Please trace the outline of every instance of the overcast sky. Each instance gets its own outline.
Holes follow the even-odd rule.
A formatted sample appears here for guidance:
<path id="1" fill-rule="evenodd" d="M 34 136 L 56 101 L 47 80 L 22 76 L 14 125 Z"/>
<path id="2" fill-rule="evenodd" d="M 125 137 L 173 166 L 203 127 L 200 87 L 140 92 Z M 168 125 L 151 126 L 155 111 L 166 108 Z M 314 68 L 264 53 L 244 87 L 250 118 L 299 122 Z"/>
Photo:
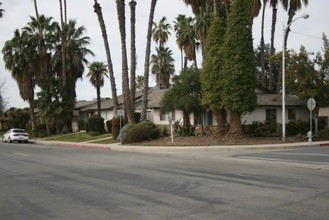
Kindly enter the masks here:
<path id="1" fill-rule="evenodd" d="M 287 47 L 298 50 L 303 44 L 309 52 L 317 52 L 322 50 L 322 42 L 321 37 L 322 33 L 329 34 L 329 14 L 328 12 L 329 0 L 317 0 L 315 1 L 309 1 L 309 6 L 301 11 L 297 12 L 296 18 L 304 13 L 311 15 L 307 20 L 301 19 L 296 20 L 291 26 L 292 32 L 289 36 Z M 97 18 L 93 8 L 94 1 L 90 0 L 67 0 L 68 18 L 76 20 L 79 26 L 85 26 L 87 30 L 86 35 L 91 38 L 91 43 L 88 47 L 95 53 L 95 57 L 88 57 L 89 62 L 98 61 L 102 61 L 106 62 L 106 57 L 100 30 Z M 35 16 L 33 0 L 0 0 L 5 11 L 4 17 L 0 21 L 0 49 L 2 49 L 5 41 L 12 39 L 14 30 L 25 26 L 30 20 L 29 16 Z M 120 37 L 116 9 L 115 0 L 99 0 L 100 5 L 102 6 L 104 18 L 107 28 L 118 93 L 121 94 L 121 56 Z M 150 4 L 150 0 L 137 0 L 136 15 L 136 19 L 137 71 L 137 75 L 143 75 L 144 71 L 144 65 L 147 27 Z M 173 21 L 179 14 L 192 15 L 191 9 L 184 4 L 182 0 L 158 0 L 156 7 L 154 22 L 158 22 L 165 15 L 173 27 Z M 8 107 L 28 107 L 28 103 L 23 101 L 20 97 L 18 87 L 8 71 L 4 67 L 3 56 L 1 52 L 0 67 L 0 81 L 5 83 L 5 87 L 2 92 L 4 97 L 8 99 Z M 44 14 L 53 17 L 55 21 L 59 21 L 59 0 L 38 0 L 38 4 L 39 14 Z M 93 100 L 96 96 L 96 92 L 85 76 L 77 82 L 77 100 Z M 283 27 L 287 20 L 287 15 L 280 6 L 278 12 L 278 19 L 276 27 L 276 37 L 275 46 L 278 52 L 282 47 L 282 43 Z M 176 74 L 178 74 L 180 69 L 180 52 L 175 41 L 175 34 L 172 30 L 172 35 L 167 45 L 173 52 L 176 65 Z M 254 20 L 253 30 L 254 46 L 258 45 L 260 40 L 260 30 L 261 22 L 260 17 Z M 268 8 L 266 12 L 267 16 L 265 26 L 265 42 L 269 44 L 270 38 L 270 33 L 271 17 L 272 11 Z M 101 97 L 111 97 L 110 81 L 107 79 L 104 86 L 101 91 Z M 129 32 L 129 0 L 127 0 L 126 8 L 127 32 L 127 38 L 128 56 L 130 43 Z M 155 79 L 151 74 L 150 84 L 155 86 Z M 85 69 L 85 75 L 88 70 L 87 66 Z M 200 54 L 199 56 L 199 62 L 201 65 Z M 152 41 L 152 49 L 155 45 Z"/>

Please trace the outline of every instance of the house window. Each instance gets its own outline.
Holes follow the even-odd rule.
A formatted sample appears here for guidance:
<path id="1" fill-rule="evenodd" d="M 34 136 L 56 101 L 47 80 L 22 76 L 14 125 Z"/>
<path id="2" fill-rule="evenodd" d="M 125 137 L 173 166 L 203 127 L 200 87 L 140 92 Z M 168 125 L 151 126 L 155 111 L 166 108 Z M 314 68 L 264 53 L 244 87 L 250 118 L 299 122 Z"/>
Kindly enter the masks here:
<path id="1" fill-rule="evenodd" d="M 169 113 L 160 113 L 160 121 L 167 121 L 168 119 L 168 117 Z M 175 113 L 173 110 L 171 113 L 172 117 L 172 121 L 175 121 Z"/>
<path id="2" fill-rule="evenodd" d="M 288 109 L 288 120 L 295 120 L 296 118 L 296 109 Z"/>
<path id="3" fill-rule="evenodd" d="M 276 116 L 277 112 L 276 114 L 276 109 L 266 109 L 266 121 L 276 121 Z"/>

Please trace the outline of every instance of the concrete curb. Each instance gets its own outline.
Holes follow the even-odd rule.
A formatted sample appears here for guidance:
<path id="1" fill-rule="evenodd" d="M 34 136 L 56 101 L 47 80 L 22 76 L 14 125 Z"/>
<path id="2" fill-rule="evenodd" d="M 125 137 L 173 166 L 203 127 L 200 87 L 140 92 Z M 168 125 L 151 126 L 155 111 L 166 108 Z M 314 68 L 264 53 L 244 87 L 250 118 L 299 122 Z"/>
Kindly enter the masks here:
<path id="1" fill-rule="evenodd" d="M 249 145 L 229 145 L 207 146 L 149 146 L 127 145 L 122 145 L 119 143 L 107 144 L 109 145 L 99 144 L 71 142 L 48 141 L 40 140 L 32 140 L 30 142 L 45 145 L 49 145 L 65 147 L 83 148 L 90 149 L 113 150 L 117 151 L 136 152 L 205 152 L 226 151 L 249 150 L 263 150 L 286 149 L 300 148 L 317 147 L 329 147 L 329 141 L 315 142 L 305 142 L 289 143 L 271 144 Z"/>

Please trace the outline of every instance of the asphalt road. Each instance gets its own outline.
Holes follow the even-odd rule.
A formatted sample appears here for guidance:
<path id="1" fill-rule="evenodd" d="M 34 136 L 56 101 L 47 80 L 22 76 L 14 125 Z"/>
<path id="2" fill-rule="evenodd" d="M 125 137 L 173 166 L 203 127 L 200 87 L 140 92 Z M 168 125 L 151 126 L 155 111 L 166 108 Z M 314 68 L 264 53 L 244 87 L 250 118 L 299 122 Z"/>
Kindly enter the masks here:
<path id="1" fill-rule="evenodd" d="M 14 144 L 0 143 L 0 219 L 153 219 L 260 219 L 328 219 L 329 213 L 329 171 L 321 169 L 312 169 L 293 166 L 286 166 L 271 160 L 266 160 L 266 155 L 273 155 L 273 151 L 259 153 L 255 155 L 251 153 L 233 155 L 215 154 L 208 156 L 197 156 L 193 154 L 164 154 L 121 152 L 106 150 L 97 150 L 48 146 L 33 144 Z M 305 149 L 291 151 L 305 153 Z"/>

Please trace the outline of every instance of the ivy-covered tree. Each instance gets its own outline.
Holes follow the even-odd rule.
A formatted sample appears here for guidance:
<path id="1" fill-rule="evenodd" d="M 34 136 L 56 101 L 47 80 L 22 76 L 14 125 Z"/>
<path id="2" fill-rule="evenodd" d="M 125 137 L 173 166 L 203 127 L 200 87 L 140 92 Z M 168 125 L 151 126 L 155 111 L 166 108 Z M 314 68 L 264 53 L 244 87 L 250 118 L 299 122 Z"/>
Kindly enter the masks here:
<path id="1" fill-rule="evenodd" d="M 174 84 L 172 88 L 165 93 L 161 101 L 160 106 L 160 110 L 162 113 L 169 112 L 176 110 L 181 110 L 183 113 L 184 121 L 184 125 L 190 125 L 190 122 L 188 116 L 191 113 L 195 113 L 195 116 L 199 114 L 201 110 L 201 103 L 200 99 L 201 95 L 200 70 L 194 66 L 188 68 L 183 70 L 179 76 L 175 77 Z"/>
<path id="2" fill-rule="evenodd" d="M 255 90 L 256 86 L 256 79 L 255 56 L 253 48 L 252 27 L 250 18 L 251 16 L 251 12 L 248 1 L 242 0 L 234 0 L 232 6 L 232 10 L 228 18 L 228 26 L 226 32 L 222 53 L 223 59 L 223 79 L 221 83 L 223 87 L 222 102 L 224 108 L 230 111 L 230 128 L 227 134 L 230 137 L 240 137 L 244 136 L 241 124 L 241 115 L 244 113 L 253 111 L 256 107 L 257 101 Z"/>
<path id="3" fill-rule="evenodd" d="M 223 87 L 221 84 L 223 76 L 222 67 L 222 58 L 221 51 L 224 39 L 225 30 L 226 26 L 226 22 L 221 17 L 215 17 L 212 21 L 207 38 L 206 51 L 204 55 L 203 68 L 201 72 L 202 103 L 206 107 L 210 109 L 214 112 L 217 121 L 218 131 L 219 134 L 224 134 L 225 130 L 226 118 L 226 112 L 223 105 L 222 99 Z"/>

